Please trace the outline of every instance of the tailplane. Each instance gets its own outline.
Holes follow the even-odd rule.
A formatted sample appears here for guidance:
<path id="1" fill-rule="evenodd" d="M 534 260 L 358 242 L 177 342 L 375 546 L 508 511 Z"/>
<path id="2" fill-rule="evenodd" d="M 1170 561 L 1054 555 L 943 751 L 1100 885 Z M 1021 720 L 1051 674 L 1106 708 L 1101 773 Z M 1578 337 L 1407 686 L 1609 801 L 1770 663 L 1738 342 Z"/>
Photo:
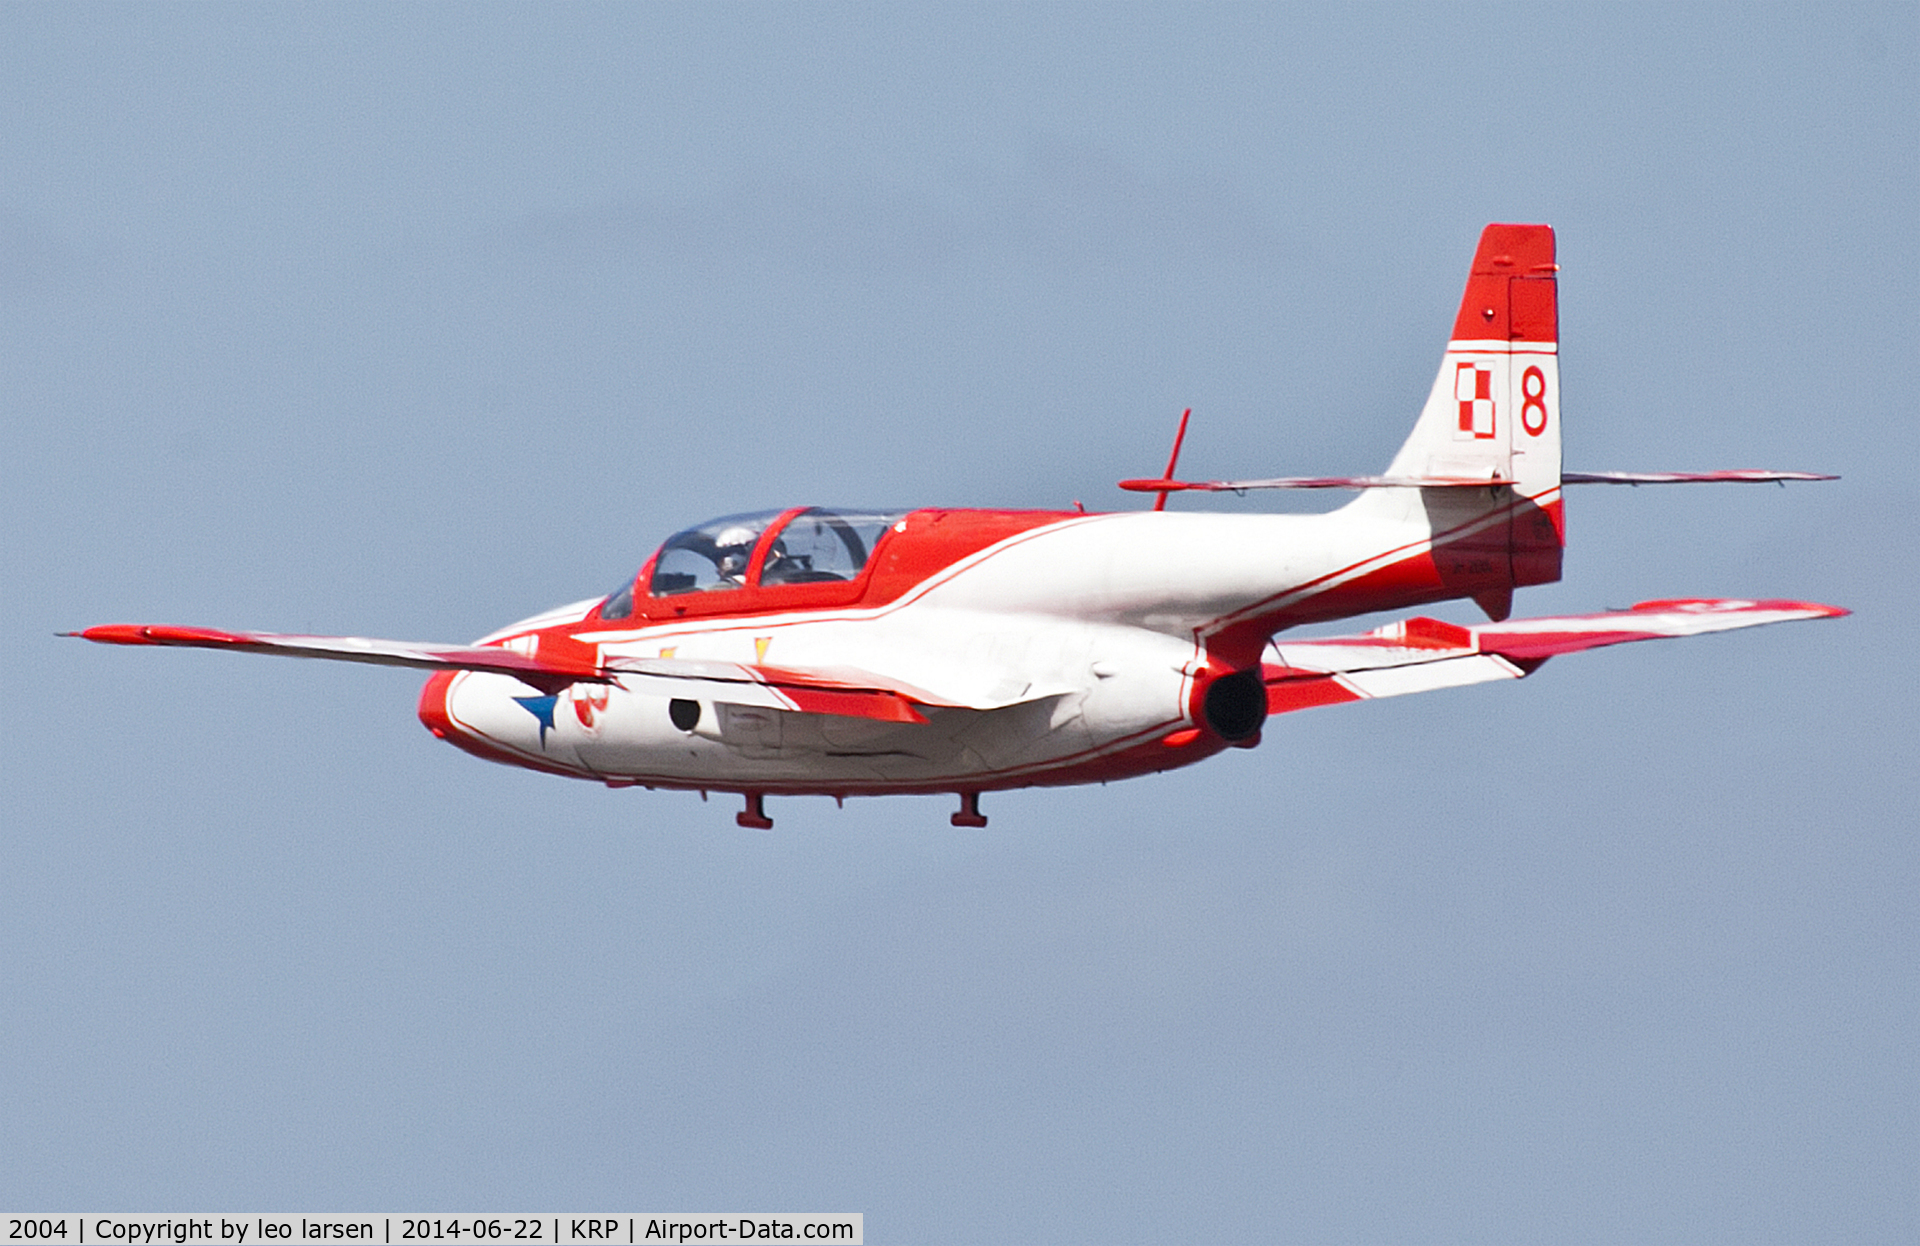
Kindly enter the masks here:
<path id="1" fill-rule="evenodd" d="M 1483 232 L 1456 322 L 1433 389 L 1411 434 L 1384 475 L 1289 477 L 1193 482 L 1173 478 L 1189 412 L 1183 415 L 1167 470 L 1161 477 L 1122 480 L 1122 490 L 1160 494 L 1159 510 L 1170 492 L 1282 489 L 1337 489 L 1386 490 L 1361 499 L 1370 508 L 1404 509 L 1405 490 L 1508 488 L 1538 506 L 1557 503 L 1561 477 L 1557 351 L 1557 284 L 1553 234 L 1550 226 L 1491 224 Z"/>
<path id="2" fill-rule="evenodd" d="M 1159 494 L 1158 511 L 1171 493 L 1295 489 L 1361 489 L 1347 513 L 1408 524 L 1429 539 L 1442 579 L 1458 596 L 1472 596 L 1495 620 L 1504 618 L 1515 588 L 1559 580 L 1564 537 L 1563 484 L 1774 483 L 1835 478 L 1815 473 L 1753 470 L 1562 473 L 1555 238 L 1548 224 L 1494 224 L 1484 227 L 1438 375 L 1408 439 L 1382 475 L 1183 481 L 1174 478 L 1186 415 L 1162 477 L 1119 481 L 1121 489 Z"/>

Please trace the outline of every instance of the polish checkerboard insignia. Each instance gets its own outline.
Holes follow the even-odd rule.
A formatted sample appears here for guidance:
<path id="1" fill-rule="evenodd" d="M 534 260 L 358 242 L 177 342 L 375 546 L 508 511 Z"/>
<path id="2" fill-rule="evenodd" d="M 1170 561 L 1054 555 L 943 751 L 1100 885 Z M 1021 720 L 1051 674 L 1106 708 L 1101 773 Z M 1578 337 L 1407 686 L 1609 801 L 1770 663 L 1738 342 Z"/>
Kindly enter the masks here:
<path id="1" fill-rule="evenodd" d="M 1467 361 L 1457 365 L 1454 392 L 1458 405 L 1458 433 L 1477 439 L 1491 439 L 1495 437 L 1495 404 L 1492 394 L 1492 370 Z"/>

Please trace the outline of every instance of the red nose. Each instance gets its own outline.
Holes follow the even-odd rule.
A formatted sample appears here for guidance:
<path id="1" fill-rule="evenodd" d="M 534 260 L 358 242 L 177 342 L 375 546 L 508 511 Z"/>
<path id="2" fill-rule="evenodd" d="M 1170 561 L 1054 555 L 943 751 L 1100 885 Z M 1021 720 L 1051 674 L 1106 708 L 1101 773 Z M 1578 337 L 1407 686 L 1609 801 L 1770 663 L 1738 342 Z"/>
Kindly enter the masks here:
<path id="1" fill-rule="evenodd" d="M 422 688 L 417 711 L 420 721 L 435 737 L 443 740 L 456 739 L 447 708 L 447 693 L 455 675 L 454 671 L 436 671 Z"/>

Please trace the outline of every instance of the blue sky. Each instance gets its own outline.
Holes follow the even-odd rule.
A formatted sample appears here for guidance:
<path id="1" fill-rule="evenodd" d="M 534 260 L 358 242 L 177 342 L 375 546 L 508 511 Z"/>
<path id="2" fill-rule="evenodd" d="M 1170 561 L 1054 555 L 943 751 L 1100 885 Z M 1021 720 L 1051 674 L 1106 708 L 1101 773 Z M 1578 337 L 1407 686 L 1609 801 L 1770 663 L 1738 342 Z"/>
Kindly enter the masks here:
<path id="1" fill-rule="evenodd" d="M 605 7 L 17 6 L 0 7 L 0 689 L 15 726 L 0 768 L 0 1193 L 23 1209 L 857 1209 L 873 1240 L 1888 1241 L 1920 1234 L 1920 957 L 1914 558 L 1920 18 L 1914 6 Z M 1251 752 L 1116 787 L 992 796 L 987 832 L 954 831 L 942 800 L 772 801 L 774 834 L 737 831 L 730 802 L 593 788 L 477 763 L 420 730 L 407 673 L 195 653 L 97 650 L 51 633 L 105 621 L 157 621 L 452 640 L 612 587 L 670 531 L 715 514 L 789 504 L 1135 506 L 1111 482 L 1158 470 L 1180 408 L 1196 408 L 1184 464 L 1196 476 L 1370 472 L 1384 467 L 1427 391 L 1481 224 L 1540 219 L 1559 229 L 1567 465 L 1586 470 L 1769 466 L 1842 472 L 1834 486 L 1576 491 L 1564 583 L 1521 593 L 1517 613 L 1571 612 L 1687 595 L 1799 597 L 1852 607 L 1850 619 L 1566 658 L 1525 682 L 1295 716 Z"/>

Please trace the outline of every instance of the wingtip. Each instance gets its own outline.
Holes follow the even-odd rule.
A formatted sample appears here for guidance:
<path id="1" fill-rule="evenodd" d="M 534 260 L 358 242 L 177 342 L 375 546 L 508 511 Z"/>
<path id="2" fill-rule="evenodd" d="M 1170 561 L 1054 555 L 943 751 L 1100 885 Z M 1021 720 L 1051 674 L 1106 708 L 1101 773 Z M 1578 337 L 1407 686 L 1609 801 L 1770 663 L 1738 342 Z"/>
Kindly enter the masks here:
<path id="1" fill-rule="evenodd" d="M 1829 604 L 1779 599 L 1740 599 L 1685 598 L 1649 600 L 1635 603 L 1629 608 L 1629 612 L 1683 611 L 1697 613 L 1713 613 L 1754 611 L 1802 613 L 1810 617 L 1842 617 L 1853 613 L 1850 609 Z"/>
<path id="2" fill-rule="evenodd" d="M 122 624 L 96 626 L 73 632 L 60 633 L 60 635 L 84 639 L 98 643 L 130 645 L 140 645 L 153 643 L 148 634 L 149 629 L 141 625 Z"/>
<path id="3" fill-rule="evenodd" d="M 1852 613 L 1851 609 L 1825 603 L 1790 601 L 1770 601 L 1757 603 L 1762 608 L 1803 612 L 1810 617 L 1819 618 L 1834 618 L 1847 616 Z"/>
<path id="4" fill-rule="evenodd" d="M 1823 603 L 1782 601 L 1758 603 L 1764 607 L 1801 612 L 1811 618 L 1835 618 L 1847 616 L 1853 613 L 1850 609 Z"/>

